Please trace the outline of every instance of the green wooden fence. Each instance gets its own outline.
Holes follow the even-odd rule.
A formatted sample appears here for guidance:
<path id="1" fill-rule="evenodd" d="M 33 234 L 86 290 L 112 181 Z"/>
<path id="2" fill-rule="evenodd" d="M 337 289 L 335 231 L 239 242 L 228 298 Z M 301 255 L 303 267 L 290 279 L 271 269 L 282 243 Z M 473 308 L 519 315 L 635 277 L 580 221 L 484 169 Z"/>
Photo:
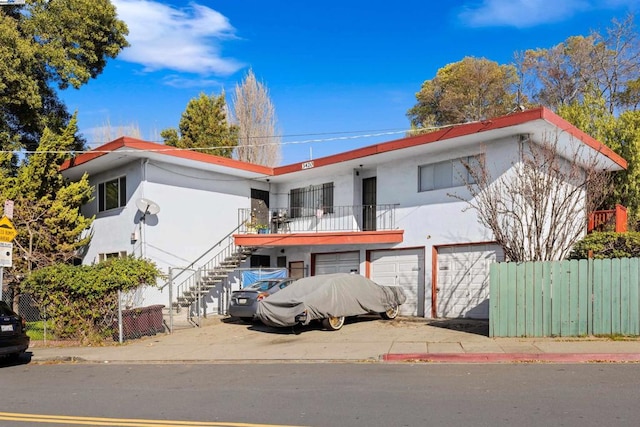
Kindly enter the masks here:
<path id="1" fill-rule="evenodd" d="M 615 334 L 640 335 L 640 258 L 622 258 L 618 259 L 600 259 L 515 263 L 493 263 L 490 269 L 490 305 L 489 336 L 494 337 L 528 337 L 606 335 Z"/>

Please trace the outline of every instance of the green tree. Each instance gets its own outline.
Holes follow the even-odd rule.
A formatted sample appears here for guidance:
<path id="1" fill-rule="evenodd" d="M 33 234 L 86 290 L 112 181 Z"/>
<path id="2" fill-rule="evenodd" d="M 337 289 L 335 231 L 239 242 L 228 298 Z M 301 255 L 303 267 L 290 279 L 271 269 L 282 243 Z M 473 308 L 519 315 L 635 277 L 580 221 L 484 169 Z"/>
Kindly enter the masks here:
<path id="1" fill-rule="evenodd" d="M 4 177 L 0 183 L 0 194 L 3 200 L 9 199 L 14 201 L 13 222 L 18 233 L 14 241 L 13 268 L 6 269 L 5 278 L 10 284 L 15 285 L 23 278 L 28 277 L 31 271 L 58 262 L 69 262 L 78 256 L 78 252 L 90 242 L 88 230 L 94 218 L 83 217 L 80 208 L 91 200 L 93 190 L 86 176 L 75 182 L 67 182 L 59 172 L 59 167 L 69 156 L 69 152 L 76 143 L 76 119 L 74 115 L 68 125 L 60 134 L 56 134 L 46 127 L 36 152 L 23 161 L 15 176 Z"/>
<path id="2" fill-rule="evenodd" d="M 580 100 L 575 99 L 566 105 L 560 105 L 557 110 L 558 114 L 577 127 L 594 138 L 604 143 L 618 153 L 620 152 L 620 146 L 618 142 L 615 138 L 615 130 L 617 125 L 615 116 L 609 112 L 605 99 L 599 94 L 596 88 L 585 94 Z"/>
<path id="3" fill-rule="evenodd" d="M 621 113 L 617 120 L 616 134 L 615 138 L 620 146 L 619 150 L 619 154 L 628 161 L 628 166 L 626 170 L 619 172 L 616 176 L 615 194 L 619 203 L 627 207 L 628 211 L 628 218 L 630 227 L 635 230 L 640 230 L 640 116 L 640 111 L 626 111 Z"/>
<path id="4" fill-rule="evenodd" d="M 218 96 L 201 93 L 199 97 L 191 99 L 181 117 L 179 124 L 179 129 L 169 128 L 162 131 L 161 135 L 166 145 L 179 148 L 192 149 L 207 153 L 225 157 L 231 157 L 234 148 L 237 144 L 238 138 L 238 128 L 228 122 L 228 113 L 224 93 Z"/>
<path id="5" fill-rule="evenodd" d="M 624 91 L 619 95 L 620 103 L 623 107 L 628 109 L 637 110 L 640 105 L 640 78 L 635 80 L 628 82 Z"/>
<path id="6" fill-rule="evenodd" d="M 611 208 L 617 203 L 624 205 L 628 210 L 629 225 L 633 228 L 637 228 L 640 221 L 640 111 L 624 111 L 617 118 L 609 111 L 606 100 L 601 96 L 597 96 L 586 94 L 581 101 L 575 100 L 570 104 L 559 108 L 558 113 L 574 125 L 608 146 L 627 161 L 628 165 L 626 170 L 615 173 L 613 178 L 614 185 L 612 191 L 603 203 L 603 208 Z"/>
<path id="7" fill-rule="evenodd" d="M 107 0 L 32 0 L 21 6 L 0 6 L 0 147 L 11 150 L 18 146 L 34 152 L 45 128 L 55 129 L 64 128 L 71 118 L 64 105 L 57 97 L 56 89 L 78 88 L 102 72 L 109 58 L 115 58 L 122 49 L 128 45 L 125 37 L 128 33 L 125 23 L 117 18 L 115 7 Z M 82 147 L 82 141 L 75 139 L 77 145 Z"/>
<path id="8" fill-rule="evenodd" d="M 480 120 L 510 113 L 516 106 L 516 86 L 519 80 L 514 65 L 502 65 L 484 58 L 466 57 L 462 60 L 448 65 L 438 70 L 434 79 L 425 81 L 416 96 L 418 102 L 407 113 L 413 127 L 422 128 Z"/>
<path id="9" fill-rule="evenodd" d="M 631 257 L 640 257 L 640 233 L 636 232 L 628 232 L 624 233 L 612 232 L 594 232 L 587 235 L 574 246 L 569 256 L 570 259 L 578 259 L 593 258 L 598 259 Z"/>

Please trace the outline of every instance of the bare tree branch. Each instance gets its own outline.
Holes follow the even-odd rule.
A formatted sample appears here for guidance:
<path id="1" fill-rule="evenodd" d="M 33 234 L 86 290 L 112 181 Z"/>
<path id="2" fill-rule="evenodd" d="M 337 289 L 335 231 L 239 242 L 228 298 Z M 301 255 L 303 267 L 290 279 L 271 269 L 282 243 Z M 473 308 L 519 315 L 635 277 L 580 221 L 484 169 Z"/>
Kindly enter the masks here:
<path id="1" fill-rule="evenodd" d="M 603 172 L 598 162 L 597 155 L 581 144 L 575 144 L 575 150 L 560 157 L 558 139 L 545 136 L 540 144 L 527 139 L 521 142 L 519 158 L 508 171 L 497 177 L 491 176 L 484 162 L 466 163 L 465 167 L 475 183 L 466 184 L 471 197 L 467 198 L 456 194 L 449 195 L 467 203 L 469 208 L 476 210 L 479 223 L 491 230 L 497 243 L 501 245 L 508 259 L 515 262 L 557 260 L 566 258 L 572 247 L 584 234 L 586 227 L 587 213 L 594 209 L 605 197 L 610 186 L 609 173 Z"/>
<path id="2" fill-rule="evenodd" d="M 241 85 L 236 85 L 233 100 L 235 120 L 239 129 L 238 136 L 238 144 L 235 151 L 235 158 L 242 161 L 269 166 L 276 166 L 280 162 L 281 150 L 280 137 L 276 136 L 277 128 L 275 108 L 270 99 L 267 88 L 261 82 L 257 81 L 253 72 L 250 69 Z"/>

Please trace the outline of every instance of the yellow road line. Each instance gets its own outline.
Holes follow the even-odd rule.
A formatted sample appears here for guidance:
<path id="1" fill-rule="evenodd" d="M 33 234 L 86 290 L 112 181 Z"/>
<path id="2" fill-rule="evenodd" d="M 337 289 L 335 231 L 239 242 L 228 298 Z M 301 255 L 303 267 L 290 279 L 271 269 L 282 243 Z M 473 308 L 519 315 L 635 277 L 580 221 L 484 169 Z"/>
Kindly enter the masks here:
<path id="1" fill-rule="evenodd" d="M 291 426 L 268 424 L 240 423 L 230 422 L 205 422 L 183 421 L 132 419 L 104 418 L 96 417 L 87 417 L 56 415 L 45 415 L 16 413 L 0 412 L 0 420 L 11 421 L 30 422 L 55 424 L 102 426 L 135 427 L 164 427 L 187 426 L 216 427 L 303 427 L 301 426 Z"/>

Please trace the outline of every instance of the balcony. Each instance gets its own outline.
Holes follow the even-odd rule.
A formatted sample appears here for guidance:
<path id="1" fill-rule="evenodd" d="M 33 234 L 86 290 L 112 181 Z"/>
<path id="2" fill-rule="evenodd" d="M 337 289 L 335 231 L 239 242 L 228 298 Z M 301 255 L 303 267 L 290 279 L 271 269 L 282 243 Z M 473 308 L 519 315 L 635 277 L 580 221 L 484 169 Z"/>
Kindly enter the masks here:
<path id="1" fill-rule="evenodd" d="M 619 204 L 612 210 L 607 210 L 595 211 L 589 214 L 587 232 L 590 233 L 594 231 L 604 232 L 602 231 L 627 232 L 627 212 L 625 207 Z"/>
<path id="2" fill-rule="evenodd" d="M 396 228 L 395 221 L 396 205 L 387 204 L 385 205 L 343 206 L 322 207 L 317 209 L 305 208 L 278 208 L 260 212 L 253 212 L 249 209 L 240 209 L 238 214 L 240 227 L 238 234 L 234 235 L 236 246 L 276 246 L 354 244 L 397 243 L 403 242 L 403 231 Z"/>

